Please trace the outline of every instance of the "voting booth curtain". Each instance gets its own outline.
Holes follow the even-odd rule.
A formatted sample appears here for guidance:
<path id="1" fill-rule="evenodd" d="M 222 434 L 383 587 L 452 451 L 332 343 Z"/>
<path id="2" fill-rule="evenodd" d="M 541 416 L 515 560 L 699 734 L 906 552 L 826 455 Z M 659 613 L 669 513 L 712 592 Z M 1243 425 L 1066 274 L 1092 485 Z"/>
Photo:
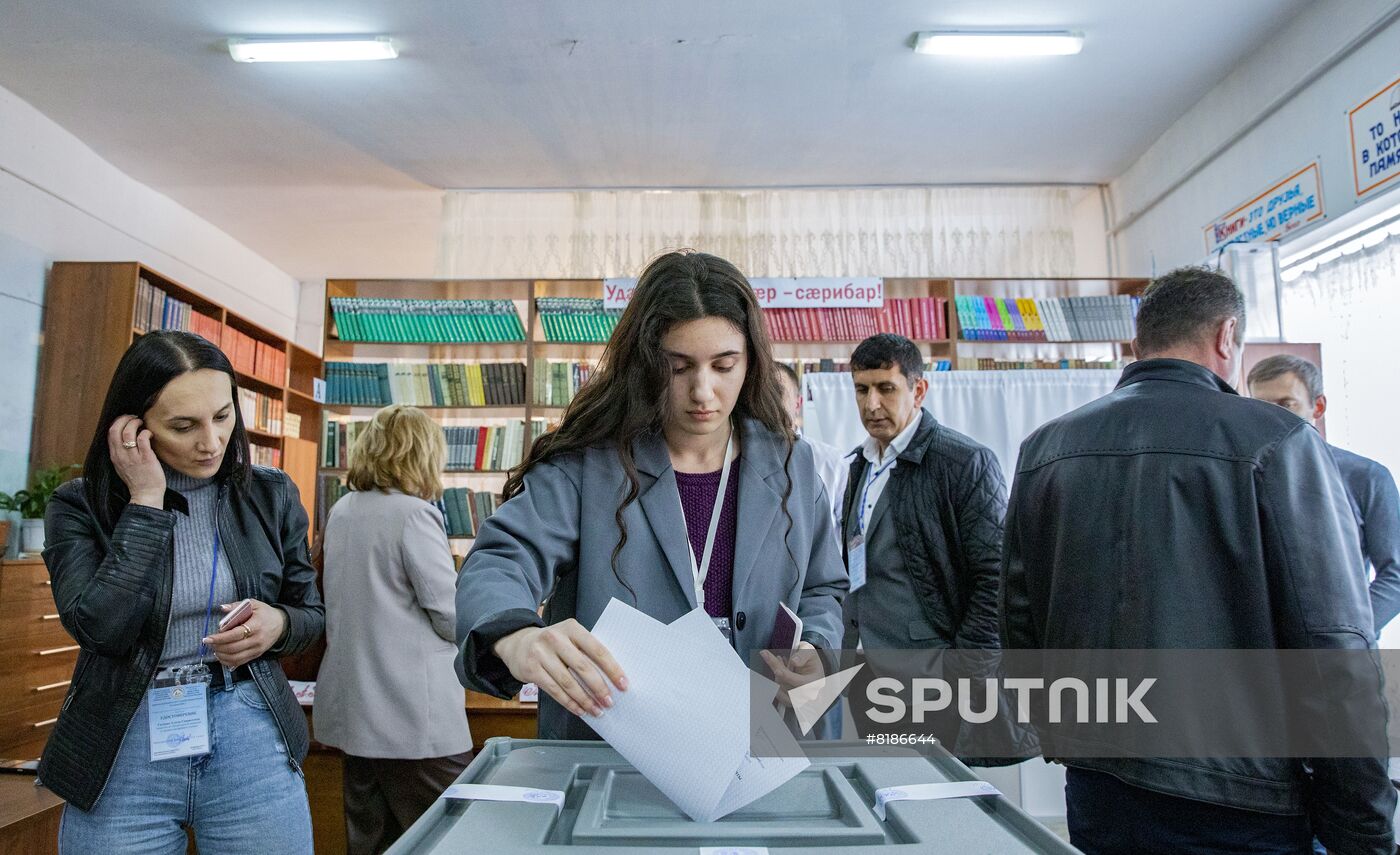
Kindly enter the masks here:
<path id="1" fill-rule="evenodd" d="M 1009 485 L 1014 471 L 1020 443 L 1038 426 L 1112 391 L 1120 375 L 1120 370 L 1075 370 L 954 371 L 926 373 L 930 388 L 923 405 L 942 423 L 990 447 L 997 455 Z M 866 438 L 855 403 L 851 375 L 846 373 L 804 375 L 804 433 L 848 452 Z"/>
<path id="2" fill-rule="evenodd" d="M 997 455 L 1010 488 L 1020 444 L 1037 426 L 1111 392 L 1120 376 L 1120 370 L 1073 370 L 958 371 L 927 373 L 930 385 L 924 406 L 942 423 L 990 447 Z M 804 376 L 804 433 L 848 451 L 861 443 L 866 436 L 857 411 L 850 374 L 808 374 Z M 978 770 L 978 774 L 996 785 L 1033 816 L 1064 816 L 1064 768 L 1036 758 L 1014 767 Z"/>

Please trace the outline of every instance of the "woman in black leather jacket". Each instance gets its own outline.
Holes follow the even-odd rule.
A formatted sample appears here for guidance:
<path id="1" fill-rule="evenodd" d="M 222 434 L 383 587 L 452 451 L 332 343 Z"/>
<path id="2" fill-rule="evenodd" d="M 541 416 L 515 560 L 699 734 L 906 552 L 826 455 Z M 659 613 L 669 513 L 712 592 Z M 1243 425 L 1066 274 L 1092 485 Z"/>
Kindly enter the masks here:
<path id="1" fill-rule="evenodd" d="M 67 800 L 60 837 L 61 852 L 185 852 L 185 827 L 193 828 L 201 855 L 227 852 L 310 853 L 311 827 L 300 763 L 309 745 L 305 720 L 276 659 L 309 646 L 324 630 L 324 610 L 307 553 L 307 518 L 294 484 L 280 471 L 251 465 L 234 370 L 218 347 L 188 332 L 146 333 L 131 346 L 116 369 L 81 478 L 59 488 L 47 512 L 45 557 L 62 623 L 81 648 L 74 676 L 38 771 L 44 784 Z"/>

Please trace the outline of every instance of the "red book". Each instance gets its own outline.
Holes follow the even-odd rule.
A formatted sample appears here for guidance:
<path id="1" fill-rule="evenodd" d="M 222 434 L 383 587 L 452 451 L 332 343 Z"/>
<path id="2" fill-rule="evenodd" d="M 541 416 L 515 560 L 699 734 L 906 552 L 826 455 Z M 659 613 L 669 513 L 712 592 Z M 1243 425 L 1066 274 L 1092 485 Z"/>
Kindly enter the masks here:
<path id="1" fill-rule="evenodd" d="M 483 468 L 486 452 L 488 428 L 483 426 L 478 428 L 478 438 L 476 450 L 476 457 L 473 468 L 479 470 Z"/>

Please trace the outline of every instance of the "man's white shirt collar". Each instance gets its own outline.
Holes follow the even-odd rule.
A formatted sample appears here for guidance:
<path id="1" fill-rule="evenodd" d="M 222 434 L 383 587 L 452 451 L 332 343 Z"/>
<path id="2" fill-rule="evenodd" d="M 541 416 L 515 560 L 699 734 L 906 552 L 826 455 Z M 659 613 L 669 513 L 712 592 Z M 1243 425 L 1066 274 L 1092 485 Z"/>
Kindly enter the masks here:
<path id="1" fill-rule="evenodd" d="M 868 436 L 863 444 L 863 455 L 867 461 L 877 466 L 903 453 L 912 441 L 922 418 L 922 408 L 915 410 L 910 423 L 902 430 L 886 448 L 884 457 L 880 456 L 878 444 L 874 437 Z"/>

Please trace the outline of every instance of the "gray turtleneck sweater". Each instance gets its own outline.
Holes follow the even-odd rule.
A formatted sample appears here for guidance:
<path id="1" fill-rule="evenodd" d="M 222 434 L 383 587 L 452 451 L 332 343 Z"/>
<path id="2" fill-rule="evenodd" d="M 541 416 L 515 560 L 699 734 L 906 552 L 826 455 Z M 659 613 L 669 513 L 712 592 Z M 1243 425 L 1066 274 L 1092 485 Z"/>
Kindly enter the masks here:
<path id="1" fill-rule="evenodd" d="M 185 497 L 189 508 L 189 516 L 176 512 L 174 534 L 174 567 L 171 612 L 160 663 L 161 667 L 215 660 L 212 652 L 207 650 L 202 660 L 199 656 L 200 641 L 203 637 L 214 549 L 218 486 L 214 478 L 196 479 L 166 468 L 167 486 Z M 217 622 L 222 614 L 219 605 L 236 601 L 236 589 L 222 542 L 218 554 L 218 570 L 208 634 L 217 633 Z"/>

